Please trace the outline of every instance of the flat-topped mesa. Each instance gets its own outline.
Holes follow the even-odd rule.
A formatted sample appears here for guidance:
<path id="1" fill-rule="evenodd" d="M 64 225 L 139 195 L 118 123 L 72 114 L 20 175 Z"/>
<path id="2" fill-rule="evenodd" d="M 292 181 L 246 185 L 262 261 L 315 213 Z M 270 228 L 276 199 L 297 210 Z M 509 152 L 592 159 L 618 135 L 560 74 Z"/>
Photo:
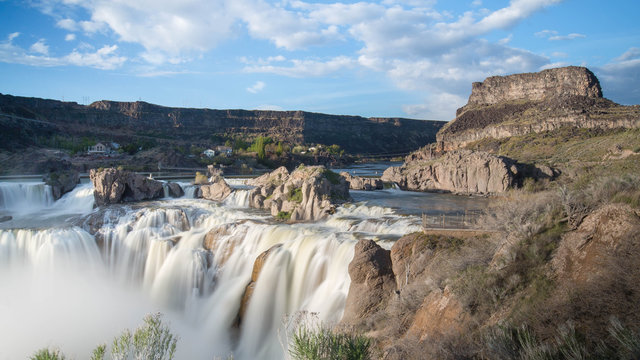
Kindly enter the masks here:
<path id="1" fill-rule="evenodd" d="M 594 98 L 602 98 L 602 91 L 598 79 L 590 70 L 584 67 L 569 66 L 567 67 L 544 70 L 538 73 L 527 73 L 504 76 L 493 76 L 486 79 L 482 82 L 474 82 L 467 106 L 472 105 L 490 105 L 506 101 L 519 100 L 537 101 L 559 96 L 582 96 Z"/>
<path id="2" fill-rule="evenodd" d="M 588 68 L 571 66 L 540 71 L 542 72 L 489 77 L 480 83 L 473 83 L 472 92 L 466 105 L 457 110 L 456 118 L 442 127 L 436 136 L 438 153 L 466 147 L 474 142 L 489 138 L 498 139 L 554 130 L 564 127 L 591 128 L 633 128 L 640 127 L 640 106 L 622 106 L 602 97 L 602 92 L 598 79 Z"/>

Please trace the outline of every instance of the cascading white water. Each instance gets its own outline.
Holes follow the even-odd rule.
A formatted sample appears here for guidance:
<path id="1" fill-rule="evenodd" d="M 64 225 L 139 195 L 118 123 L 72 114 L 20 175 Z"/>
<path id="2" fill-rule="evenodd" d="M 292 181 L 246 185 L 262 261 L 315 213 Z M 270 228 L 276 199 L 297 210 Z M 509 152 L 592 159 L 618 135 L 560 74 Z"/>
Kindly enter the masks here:
<path id="1" fill-rule="evenodd" d="M 41 182 L 27 183 L 22 183 L 0 182 L 0 209 L 11 210 L 16 213 L 21 214 L 33 212 L 49 206 L 53 203 L 53 197 L 51 187 Z"/>
<path id="2" fill-rule="evenodd" d="M 284 317 L 302 311 L 315 312 L 321 321 L 336 322 L 342 315 L 349 284 L 348 268 L 356 241 L 363 237 L 384 240 L 419 229 L 420 219 L 415 216 L 400 216 L 392 208 L 361 203 L 342 207 L 327 220 L 315 223 L 290 225 L 274 222 L 270 215 L 247 208 L 249 190 L 238 189 L 223 203 L 188 198 L 170 199 L 139 205 L 116 205 L 97 211 L 93 209 L 92 186 L 81 185 L 58 201 L 45 206 L 53 213 L 69 210 L 69 214 L 90 214 L 98 229 L 95 238 L 87 232 L 92 222 L 75 221 L 87 227 L 57 226 L 40 230 L 0 230 L 0 284 L 8 284 L 0 299 L 0 338 L 16 346 L 0 347 L 0 359 L 27 358 L 40 347 L 59 345 L 69 357 L 86 358 L 93 346 L 109 340 L 125 327 L 133 328 L 146 313 L 160 311 L 166 314 L 174 331 L 180 334 L 177 359 L 210 359 L 215 356 L 225 358 L 232 352 L 236 359 L 282 359 L 286 355 L 280 341 Z M 264 264 L 240 323 L 240 329 L 235 328 L 243 296 L 250 281 L 255 258 L 277 244 Z M 66 330 L 61 333 L 56 325 L 63 323 Z M 42 326 L 39 320 L 45 320 L 52 326 Z M 27 333 L 36 332 L 37 338 L 30 338 Z M 34 301 L 34 296 L 48 301 Z M 22 303 L 24 295 L 30 300 Z"/>

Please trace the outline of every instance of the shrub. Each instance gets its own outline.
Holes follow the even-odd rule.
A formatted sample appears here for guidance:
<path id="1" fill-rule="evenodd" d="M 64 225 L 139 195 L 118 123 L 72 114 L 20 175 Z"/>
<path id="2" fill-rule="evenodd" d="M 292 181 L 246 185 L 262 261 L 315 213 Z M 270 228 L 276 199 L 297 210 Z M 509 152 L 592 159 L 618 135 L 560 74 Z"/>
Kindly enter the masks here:
<path id="1" fill-rule="evenodd" d="M 334 333 L 329 329 L 321 325 L 316 327 L 301 325 L 294 335 L 289 348 L 289 353 L 295 360 L 362 360 L 371 359 L 371 355 L 370 351 L 371 343 L 370 339 L 364 336 L 345 333 Z"/>
<path id="2" fill-rule="evenodd" d="M 195 185 L 202 185 L 210 183 L 207 177 L 207 176 L 199 172 L 196 172 L 196 174 L 194 182 Z"/>
<path id="3" fill-rule="evenodd" d="M 113 360 L 138 359 L 152 359 L 156 360 L 173 359 L 175 353 L 177 341 L 177 337 L 172 334 L 167 326 L 162 323 L 161 318 L 161 314 L 157 313 L 152 315 L 148 315 L 144 318 L 144 322 L 133 334 L 127 329 L 121 333 L 121 335 L 113 340 L 111 354 Z M 104 351 L 98 350 L 102 345 L 93 352 L 104 355 Z"/>
<path id="4" fill-rule="evenodd" d="M 276 219 L 282 221 L 286 221 L 291 219 L 291 212 L 281 211 L 276 215 Z"/>
<path id="5" fill-rule="evenodd" d="M 59 349 L 55 349 L 51 350 L 47 348 L 43 349 L 41 349 L 37 351 L 34 355 L 30 357 L 30 360 L 64 360 L 65 356 L 61 353 Z"/>

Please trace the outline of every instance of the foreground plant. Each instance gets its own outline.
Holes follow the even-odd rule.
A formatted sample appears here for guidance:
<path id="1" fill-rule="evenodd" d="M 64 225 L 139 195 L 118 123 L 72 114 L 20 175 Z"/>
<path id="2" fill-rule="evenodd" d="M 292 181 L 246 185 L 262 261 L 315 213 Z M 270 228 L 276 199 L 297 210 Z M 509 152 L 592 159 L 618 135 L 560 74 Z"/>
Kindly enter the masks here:
<path id="1" fill-rule="evenodd" d="M 300 325 L 294 333 L 290 341 L 288 350 L 289 354 L 293 359 L 300 360 L 366 360 L 371 359 L 371 340 L 365 336 L 343 332 L 335 332 L 323 325 L 316 322 L 307 322 Z"/>

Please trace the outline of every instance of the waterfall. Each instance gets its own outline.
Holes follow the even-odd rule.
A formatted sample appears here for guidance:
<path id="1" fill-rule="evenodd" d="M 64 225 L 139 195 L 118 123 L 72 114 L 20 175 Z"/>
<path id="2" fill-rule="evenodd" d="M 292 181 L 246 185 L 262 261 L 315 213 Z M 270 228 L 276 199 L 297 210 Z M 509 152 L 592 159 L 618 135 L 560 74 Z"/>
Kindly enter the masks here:
<path id="1" fill-rule="evenodd" d="M 236 359 L 282 359 L 286 354 L 280 342 L 285 317 L 304 311 L 315 313 L 320 321 L 335 323 L 341 319 L 350 282 L 348 268 L 357 240 L 364 237 L 378 240 L 386 244 L 406 233 L 420 229 L 420 218 L 400 215 L 393 208 L 362 203 L 342 206 L 326 220 L 313 223 L 287 224 L 275 222 L 269 214 L 247 207 L 249 190 L 238 188 L 222 203 L 187 198 L 167 199 L 147 204 L 114 205 L 94 210 L 91 184 L 81 185 L 56 202 L 46 201 L 47 188 L 39 183 L 39 203 L 51 213 L 58 214 L 67 211 L 73 224 L 84 224 L 85 229 L 62 224 L 43 229 L 35 219 L 34 229 L 0 229 L 0 283 L 7 284 L 0 299 L 0 338 L 14 345 L 8 350 L 0 349 L 0 358 L 26 358 L 39 348 L 55 344 L 72 358 L 86 358 L 95 345 L 110 340 L 125 327 L 134 328 L 146 313 L 161 311 L 181 338 L 176 358 L 209 359 L 216 356 L 226 358 L 231 352 Z M 237 329 L 238 315 L 256 258 L 276 245 L 264 263 Z M 30 192 L 18 184 L 4 185 L 0 188 L 15 193 L 26 194 Z M 13 208 L 17 207 L 17 202 L 3 202 Z"/>
<path id="2" fill-rule="evenodd" d="M 49 206 L 53 203 L 53 197 L 51 187 L 42 182 L 26 183 L 20 183 L 0 182 L 0 209 L 8 210 L 22 214 L 33 212 Z"/>

